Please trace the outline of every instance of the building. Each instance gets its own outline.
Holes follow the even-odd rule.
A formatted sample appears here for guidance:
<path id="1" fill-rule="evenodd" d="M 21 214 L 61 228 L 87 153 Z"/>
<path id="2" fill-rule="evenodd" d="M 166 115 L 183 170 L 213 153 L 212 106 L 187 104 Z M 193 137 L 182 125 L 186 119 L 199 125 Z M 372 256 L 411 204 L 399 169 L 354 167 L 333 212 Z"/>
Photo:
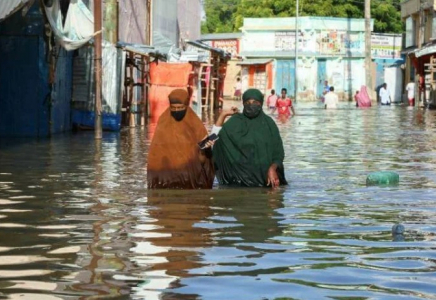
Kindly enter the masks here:
<path id="1" fill-rule="evenodd" d="M 296 92 L 294 83 L 296 68 L 298 73 L 298 99 L 311 101 L 321 97 L 325 80 L 334 87 L 341 100 L 352 99 L 353 91 L 360 89 L 361 85 L 365 84 L 364 68 L 365 50 L 364 36 L 365 26 L 364 19 L 356 19 L 321 17 L 300 17 L 297 25 L 294 18 L 245 18 L 241 29 L 243 33 L 240 55 L 245 59 L 274 59 L 272 79 L 267 78 L 267 82 L 271 81 L 275 89 L 287 88 L 289 94 L 294 97 Z M 249 76 L 243 76 L 243 86 L 250 87 Z M 256 68 L 255 73 L 267 71 L 267 66 L 263 68 Z M 296 52 L 296 25 L 298 29 L 298 48 Z M 297 51 L 297 65 L 294 63 Z"/>
<path id="2" fill-rule="evenodd" d="M 408 0 L 401 3 L 401 16 L 406 25 L 405 42 L 405 47 L 402 53 L 406 54 L 405 73 L 405 83 L 415 80 L 415 85 L 419 87 L 419 93 L 414 97 L 420 100 L 414 103 L 417 105 L 422 104 L 431 99 L 430 90 L 436 90 L 436 82 L 433 76 L 436 65 L 435 59 L 436 57 L 436 17 L 435 13 L 436 5 L 436 0 Z M 426 92 L 424 94 L 424 87 Z"/>

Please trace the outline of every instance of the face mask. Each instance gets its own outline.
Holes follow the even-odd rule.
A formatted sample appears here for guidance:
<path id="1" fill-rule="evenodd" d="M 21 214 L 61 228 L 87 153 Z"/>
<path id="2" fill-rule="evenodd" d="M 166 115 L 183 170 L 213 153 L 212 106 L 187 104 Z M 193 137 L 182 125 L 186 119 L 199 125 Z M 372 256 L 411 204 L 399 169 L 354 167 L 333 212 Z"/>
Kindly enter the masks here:
<path id="1" fill-rule="evenodd" d="M 253 104 L 245 104 L 244 106 L 243 113 L 246 117 L 250 118 L 254 118 L 258 116 L 262 110 L 262 109 L 261 105 Z"/>
<path id="2" fill-rule="evenodd" d="M 175 111 L 171 111 L 171 114 L 173 118 L 177 121 L 181 121 L 185 116 L 187 110 L 185 109 L 186 110 Z"/>

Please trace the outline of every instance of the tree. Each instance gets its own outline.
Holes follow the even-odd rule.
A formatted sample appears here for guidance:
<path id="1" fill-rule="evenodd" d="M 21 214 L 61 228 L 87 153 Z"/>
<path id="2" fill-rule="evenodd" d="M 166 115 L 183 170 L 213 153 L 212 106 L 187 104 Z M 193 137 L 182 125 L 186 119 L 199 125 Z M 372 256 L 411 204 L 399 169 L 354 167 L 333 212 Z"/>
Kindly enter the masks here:
<path id="1" fill-rule="evenodd" d="M 212 33 L 235 32 L 239 30 L 235 26 L 234 17 L 238 6 L 241 0 L 206 0 L 204 3 L 204 8 L 206 15 L 206 20 L 202 24 L 202 33 Z"/>
<path id="2" fill-rule="evenodd" d="M 295 17 L 296 0 L 205 0 L 206 21 L 203 27 L 203 32 L 207 33 L 214 32 L 231 32 L 238 31 L 243 24 L 243 19 L 247 17 Z M 316 16 L 337 17 L 364 18 L 364 0 L 299 0 L 300 12 L 300 16 Z M 400 0 L 373 0 L 371 4 L 371 13 L 374 20 L 374 31 L 384 33 L 401 33 L 404 27 L 401 20 L 400 5 Z"/>

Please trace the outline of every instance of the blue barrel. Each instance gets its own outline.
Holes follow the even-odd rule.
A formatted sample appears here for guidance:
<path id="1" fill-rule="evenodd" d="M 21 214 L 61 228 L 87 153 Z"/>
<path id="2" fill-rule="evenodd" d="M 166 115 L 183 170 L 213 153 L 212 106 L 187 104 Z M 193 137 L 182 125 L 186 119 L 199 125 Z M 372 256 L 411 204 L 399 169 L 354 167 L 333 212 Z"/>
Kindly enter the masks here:
<path id="1" fill-rule="evenodd" d="M 366 180 L 366 184 L 369 185 L 394 185 L 399 183 L 399 174 L 394 172 L 388 171 L 379 171 L 377 172 L 373 172 L 368 175 Z"/>

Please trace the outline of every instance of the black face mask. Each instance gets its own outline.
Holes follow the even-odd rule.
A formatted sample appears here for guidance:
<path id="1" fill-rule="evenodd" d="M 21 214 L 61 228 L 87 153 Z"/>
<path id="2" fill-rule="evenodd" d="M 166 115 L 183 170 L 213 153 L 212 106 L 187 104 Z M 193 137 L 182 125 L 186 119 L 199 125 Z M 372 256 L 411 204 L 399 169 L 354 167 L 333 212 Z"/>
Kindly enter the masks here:
<path id="1" fill-rule="evenodd" d="M 187 111 L 185 108 L 185 110 L 175 111 L 171 111 L 171 114 L 173 118 L 177 121 L 181 121 L 185 116 Z"/>
<path id="2" fill-rule="evenodd" d="M 250 118 L 254 118 L 258 116 L 262 110 L 262 106 L 261 105 L 253 104 L 245 104 L 244 106 L 243 113 L 246 117 Z"/>

